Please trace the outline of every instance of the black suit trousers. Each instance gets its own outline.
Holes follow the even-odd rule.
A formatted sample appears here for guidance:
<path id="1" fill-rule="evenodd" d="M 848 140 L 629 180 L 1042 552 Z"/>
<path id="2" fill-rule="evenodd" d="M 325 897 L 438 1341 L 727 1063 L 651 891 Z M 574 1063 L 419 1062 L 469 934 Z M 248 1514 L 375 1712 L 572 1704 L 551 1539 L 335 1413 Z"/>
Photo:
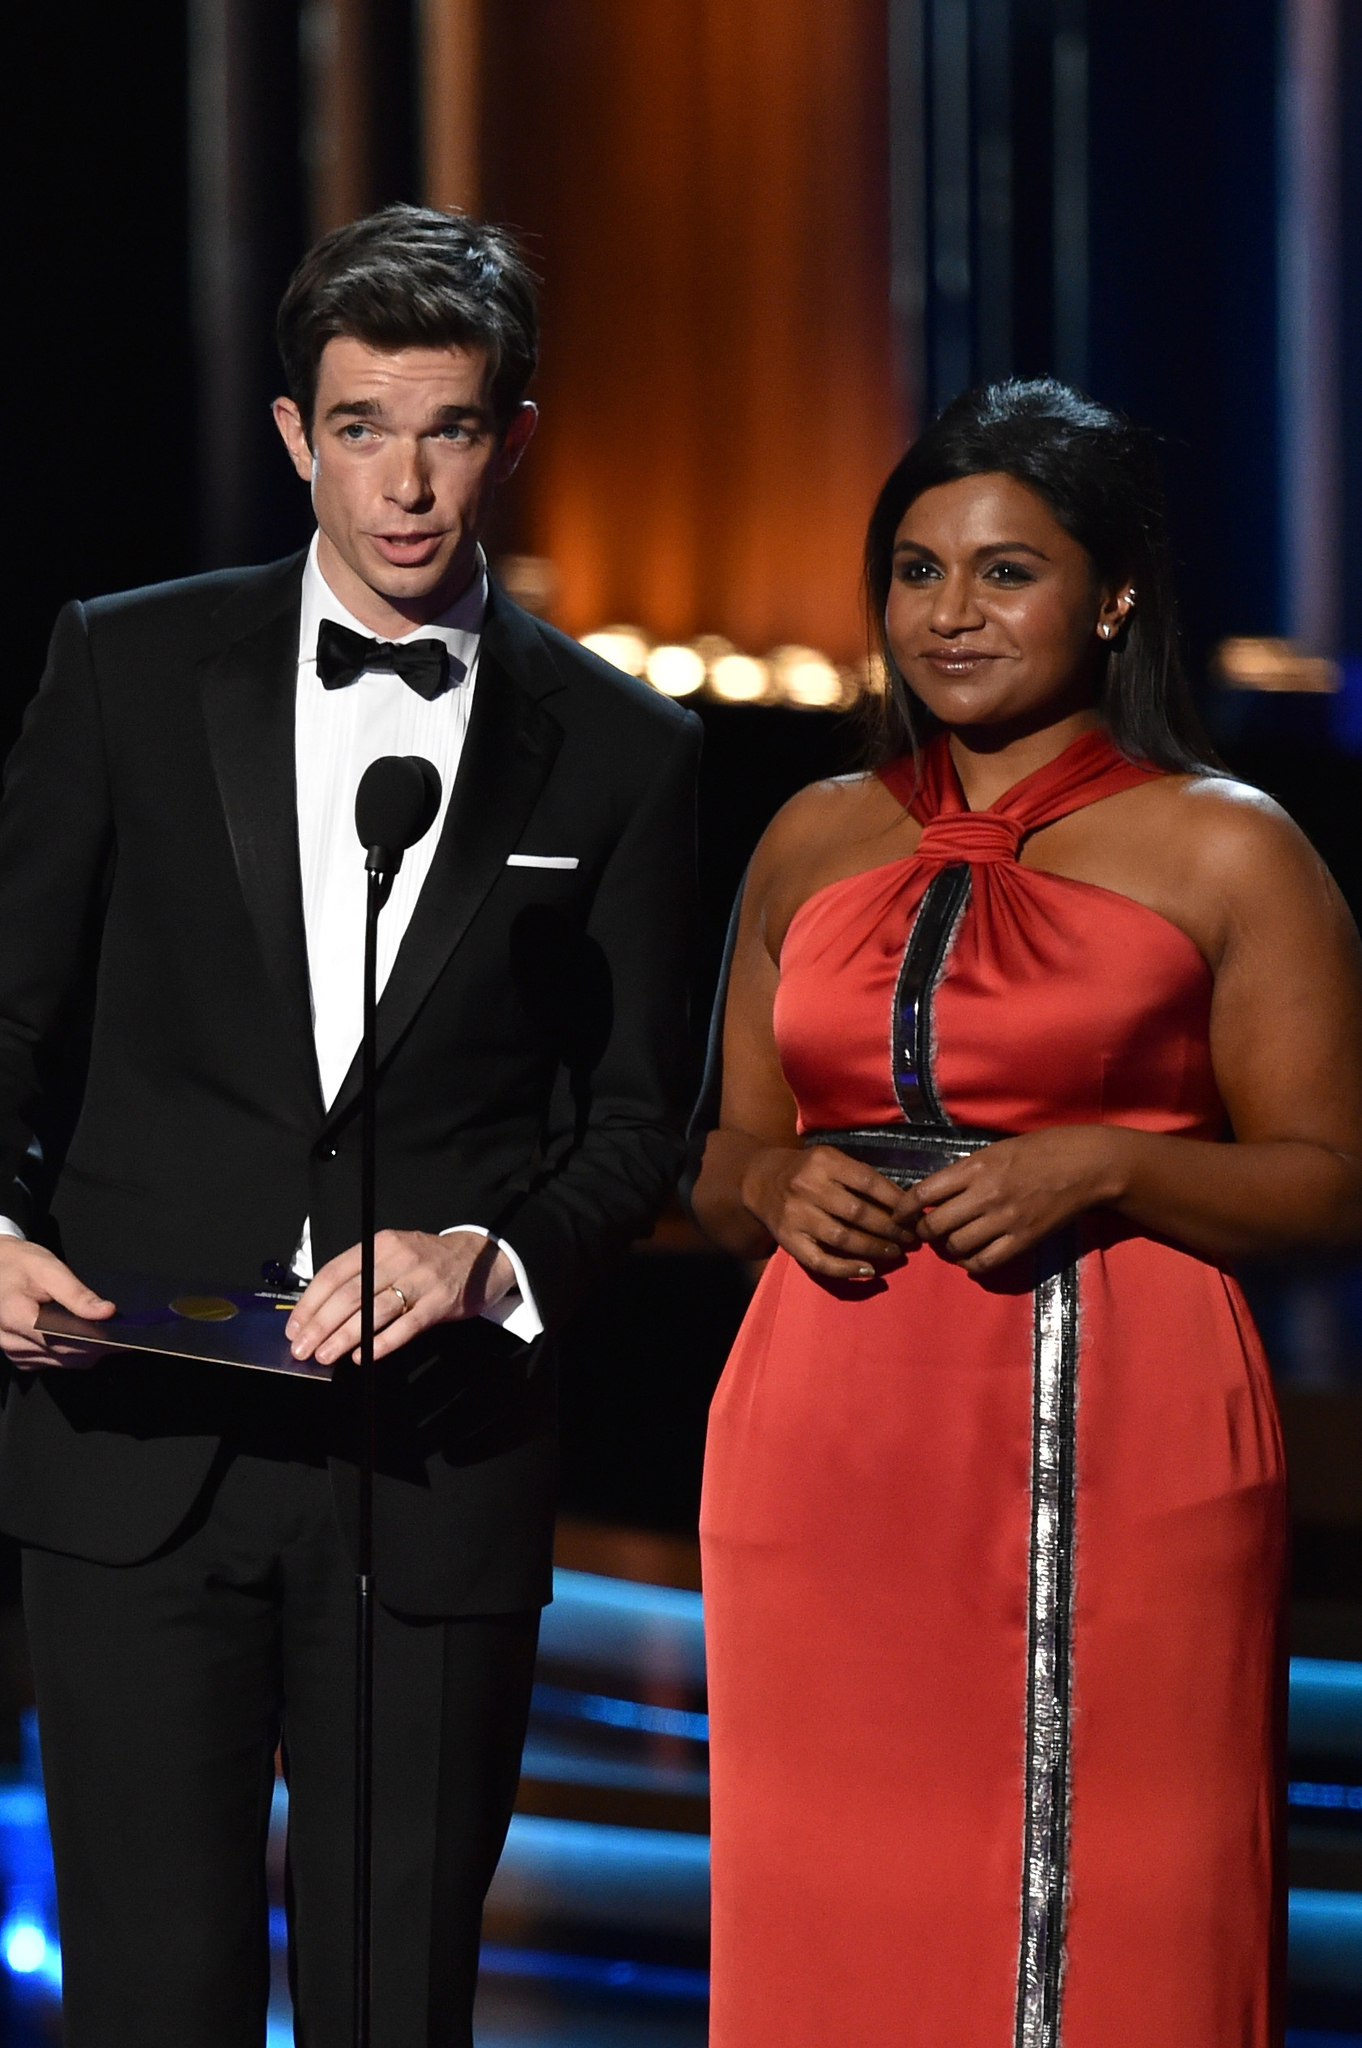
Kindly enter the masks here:
<path id="1" fill-rule="evenodd" d="M 24 1599 L 33 1659 L 63 1944 L 64 2041 L 74 2048 L 260 2048 L 264 2039 L 269 1970 L 265 1848 L 278 1745 L 282 1748 L 290 1796 L 287 1880 L 291 1979 L 302 2048 L 347 2048 L 352 2036 L 354 1573 L 334 1517 L 325 1463 L 223 1453 L 221 1473 L 192 1524 L 164 1552 L 139 1565 L 109 1566 L 30 1547 L 24 1553 Z M 470 2048 L 482 1901 L 505 1841 L 532 1687 L 538 1613 L 410 1620 L 380 1607 L 375 1631 L 374 2048 Z"/>

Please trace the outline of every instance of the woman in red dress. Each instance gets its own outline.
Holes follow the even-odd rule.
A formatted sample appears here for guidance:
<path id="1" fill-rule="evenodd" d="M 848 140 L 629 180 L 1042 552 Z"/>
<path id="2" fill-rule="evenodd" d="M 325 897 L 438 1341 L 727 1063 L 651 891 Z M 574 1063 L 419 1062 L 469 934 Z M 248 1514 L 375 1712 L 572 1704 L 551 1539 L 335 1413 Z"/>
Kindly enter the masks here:
<path id="1" fill-rule="evenodd" d="M 1362 986 L 1356 934 L 1326 871 L 1282 812 L 1210 764 L 1180 683 L 1156 475 L 1142 438 L 1114 416 L 1048 381 L 969 393 L 925 433 L 887 482 L 869 529 L 867 577 L 884 630 L 891 743 L 877 772 L 806 789 L 778 815 L 753 858 L 738 925 L 722 1031 L 722 1106 L 694 1192 L 694 1210 L 714 1239 L 767 1265 L 713 1405 L 702 1518 L 713 1741 L 713 2048 L 1273 2048 L 1280 2040 L 1284 1496 L 1280 1435 L 1263 1351 L 1227 1261 L 1362 1237 Z"/>

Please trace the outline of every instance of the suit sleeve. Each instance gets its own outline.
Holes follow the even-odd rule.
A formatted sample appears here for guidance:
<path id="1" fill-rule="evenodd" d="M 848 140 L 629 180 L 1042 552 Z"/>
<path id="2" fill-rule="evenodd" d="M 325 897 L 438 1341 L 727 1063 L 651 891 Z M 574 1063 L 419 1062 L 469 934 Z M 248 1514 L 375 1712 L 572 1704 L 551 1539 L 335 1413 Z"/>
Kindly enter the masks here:
<path id="1" fill-rule="evenodd" d="M 43 678 L 8 761 L 0 807 L 0 1209 L 30 1231 L 38 1215 L 30 1187 L 35 1112 L 46 1089 L 44 1054 L 67 1024 L 97 955 L 98 928 L 113 851 L 113 830 L 104 745 L 84 610 L 70 603 L 57 619 Z"/>
<path id="2" fill-rule="evenodd" d="M 587 1014 L 569 1029 L 579 1042 L 565 1053 L 551 1108 L 543 1169 L 527 1194 L 510 1204 L 495 1221 L 496 1234 L 516 1247 L 546 1326 L 553 1327 L 577 1304 L 600 1267 L 650 1228 L 677 1180 L 685 1154 L 685 1123 L 693 1083 L 689 999 L 696 913 L 696 784 L 702 728 L 692 717 L 677 731 L 616 842 L 597 890 L 584 937 L 582 965 L 588 992 L 574 997 Z"/>

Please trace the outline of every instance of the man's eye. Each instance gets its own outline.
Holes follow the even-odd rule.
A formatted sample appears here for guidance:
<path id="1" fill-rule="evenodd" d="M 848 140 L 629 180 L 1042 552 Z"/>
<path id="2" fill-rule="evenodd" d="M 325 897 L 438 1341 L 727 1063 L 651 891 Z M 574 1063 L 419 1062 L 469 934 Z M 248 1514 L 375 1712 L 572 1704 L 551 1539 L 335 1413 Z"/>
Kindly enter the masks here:
<path id="1" fill-rule="evenodd" d="M 352 422 L 345 425 L 342 430 L 341 438 L 355 443 L 369 436 L 370 429 L 360 422 Z"/>
<path id="2" fill-rule="evenodd" d="M 469 429 L 462 425 L 448 425 L 441 429 L 441 437 L 449 441 L 468 441 L 471 437 Z"/>

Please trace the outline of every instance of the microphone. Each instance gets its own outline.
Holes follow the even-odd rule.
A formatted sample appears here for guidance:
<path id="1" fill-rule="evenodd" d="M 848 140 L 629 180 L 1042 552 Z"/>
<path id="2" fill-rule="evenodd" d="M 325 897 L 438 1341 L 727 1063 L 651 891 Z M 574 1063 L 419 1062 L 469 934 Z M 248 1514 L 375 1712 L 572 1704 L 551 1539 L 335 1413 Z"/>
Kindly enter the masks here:
<path id="1" fill-rule="evenodd" d="M 370 2048 L 372 1995 L 373 1685 L 375 1595 L 373 1526 L 376 1408 L 374 1296 L 378 1069 L 376 965 L 378 920 L 406 850 L 428 833 L 438 813 L 443 786 L 434 764 L 421 757 L 386 756 L 373 761 L 359 781 L 355 807 L 356 832 L 366 851 L 366 913 L 363 970 L 360 1213 L 361 1284 L 359 1366 L 359 1503 L 356 1587 L 357 1650 L 355 1715 L 354 2040 L 357 2048 Z"/>
<path id="2" fill-rule="evenodd" d="M 385 756 L 373 761 L 361 777 L 356 797 L 355 816 L 357 834 L 367 853 L 366 870 L 390 877 L 397 875 L 405 851 L 426 835 L 438 813 L 442 791 L 441 779 L 433 763 L 421 757 Z"/>

